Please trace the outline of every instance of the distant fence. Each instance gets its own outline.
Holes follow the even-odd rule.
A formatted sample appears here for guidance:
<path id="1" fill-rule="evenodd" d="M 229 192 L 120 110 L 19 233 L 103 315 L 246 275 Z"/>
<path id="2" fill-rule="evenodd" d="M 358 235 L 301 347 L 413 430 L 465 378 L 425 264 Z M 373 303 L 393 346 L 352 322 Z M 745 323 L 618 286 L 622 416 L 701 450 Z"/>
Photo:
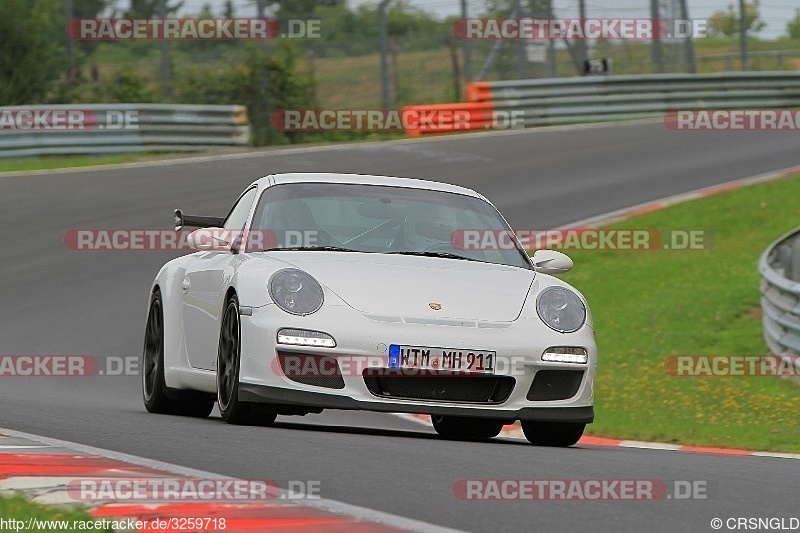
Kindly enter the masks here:
<path id="1" fill-rule="evenodd" d="M 464 106 L 465 113 L 474 114 L 474 104 L 483 104 L 480 115 L 489 121 L 470 120 L 470 126 L 454 123 L 451 129 L 438 123 L 433 127 L 422 126 L 407 131 L 411 136 L 494 127 L 527 127 L 640 119 L 659 117 L 672 110 L 800 108 L 800 72 L 729 72 L 716 74 L 672 74 L 576 77 L 469 83 L 467 89 L 467 102 Z M 406 110 L 434 112 L 442 105 L 410 106 Z M 444 104 L 451 113 L 458 104 Z"/>
<path id="2" fill-rule="evenodd" d="M 7 158 L 35 157 L 45 155 L 80 155 L 149 152 L 182 152 L 206 150 L 213 147 L 248 145 L 250 134 L 246 106 L 140 104 L 76 105 L 13 107 L 0 107 L 0 159 Z"/>
<path id="3" fill-rule="evenodd" d="M 756 51 L 748 51 L 747 55 L 751 69 L 755 60 L 764 60 L 765 64 L 774 61 L 774 68 L 779 69 L 784 69 L 784 60 L 793 58 L 800 57 L 800 49 L 788 49 L 784 50 Z M 741 52 L 735 52 L 733 53 L 723 53 L 703 55 L 696 57 L 698 64 L 714 62 L 715 61 L 724 61 L 724 66 L 726 70 L 733 70 L 741 67 Z"/>
<path id="4" fill-rule="evenodd" d="M 759 260 L 759 271 L 761 275 L 761 304 L 763 311 L 763 324 L 765 341 L 773 354 L 784 356 L 800 356 L 800 227 L 769 246 Z"/>

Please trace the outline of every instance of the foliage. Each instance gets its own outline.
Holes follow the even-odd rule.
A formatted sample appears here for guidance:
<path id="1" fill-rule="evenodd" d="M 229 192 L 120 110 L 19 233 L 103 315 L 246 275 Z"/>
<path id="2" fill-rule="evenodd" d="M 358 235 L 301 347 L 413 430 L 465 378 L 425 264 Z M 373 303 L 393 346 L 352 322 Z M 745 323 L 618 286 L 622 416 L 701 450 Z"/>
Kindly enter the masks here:
<path id="1" fill-rule="evenodd" d="M 790 39 L 796 40 L 800 40 L 800 7 L 796 11 L 795 17 L 787 23 L 787 34 Z"/>
<path id="2" fill-rule="evenodd" d="M 147 19 L 154 18 L 159 16 L 159 7 L 161 0 L 130 0 L 130 7 L 124 14 L 124 18 Z M 184 1 L 171 4 L 167 0 L 165 8 L 166 14 L 168 16 L 174 15 L 177 11 L 183 7 Z"/>
<path id="3" fill-rule="evenodd" d="M 64 74 L 66 66 L 66 57 L 64 49 L 64 27 L 60 0 L 1 0 L 0 5 L 0 105 L 15 105 L 37 103 L 41 102 L 53 87 L 58 78 Z"/>
<path id="4" fill-rule="evenodd" d="M 708 35 L 711 37 L 729 37 L 738 36 L 740 32 L 740 15 L 739 10 L 729 3 L 727 11 L 717 11 L 712 14 L 709 20 L 708 29 Z M 745 25 L 747 34 L 761 31 L 767 25 L 760 17 L 760 0 L 753 0 L 753 3 L 745 3 Z"/>
<path id="5" fill-rule="evenodd" d="M 179 70 L 174 90 L 174 99 L 180 103 L 207 104 L 237 104 L 247 106 L 252 132 L 253 145 L 280 144 L 293 141 L 295 133 L 278 133 L 269 126 L 270 115 L 280 109 L 301 109 L 314 107 L 313 95 L 314 81 L 297 73 L 298 50 L 291 43 L 283 41 L 271 52 L 254 43 L 243 43 L 239 53 L 244 59 L 238 63 L 210 68 L 191 66 Z"/>

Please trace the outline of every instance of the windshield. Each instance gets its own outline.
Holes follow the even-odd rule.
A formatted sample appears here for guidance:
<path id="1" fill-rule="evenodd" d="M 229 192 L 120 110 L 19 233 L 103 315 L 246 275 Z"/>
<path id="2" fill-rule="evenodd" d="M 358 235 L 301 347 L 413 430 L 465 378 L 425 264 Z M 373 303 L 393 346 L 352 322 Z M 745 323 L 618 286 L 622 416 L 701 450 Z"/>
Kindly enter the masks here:
<path id="1" fill-rule="evenodd" d="M 425 189 L 355 184 L 294 183 L 273 186 L 265 191 L 256 210 L 251 231 L 270 235 L 263 250 L 310 249 L 395 254 L 426 255 L 491 263 L 531 269 L 527 256 L 514 239 L 509 247 L 477 249 L 460 245 L 459 235 L 467 231 L 512 232 L 494 207 L 480 199 L 466 195 Z"/>

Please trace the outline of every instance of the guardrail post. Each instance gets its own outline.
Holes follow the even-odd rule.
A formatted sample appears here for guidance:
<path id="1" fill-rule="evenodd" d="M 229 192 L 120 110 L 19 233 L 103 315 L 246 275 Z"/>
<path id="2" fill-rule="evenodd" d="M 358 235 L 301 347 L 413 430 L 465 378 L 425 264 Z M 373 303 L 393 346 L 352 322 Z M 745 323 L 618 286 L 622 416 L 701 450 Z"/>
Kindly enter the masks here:
<path id="1" fill-rule="evenodd" d="M 793 242 L 791 246 L 790 259 L 787 271 L 787 277 L 794 281 L 800 282 L 800 238 L 796 238 Z"/>
<path id="2" fill-rule="evenodd" d="M 769 245 L 760 257 L 758 269 L 761 275 L 761 306 L 764 314 L 762 319 L 764 339 L 770 352 L 787 361 L 796 364 L 796 356 L 800 355 L 800 227 Z"/>

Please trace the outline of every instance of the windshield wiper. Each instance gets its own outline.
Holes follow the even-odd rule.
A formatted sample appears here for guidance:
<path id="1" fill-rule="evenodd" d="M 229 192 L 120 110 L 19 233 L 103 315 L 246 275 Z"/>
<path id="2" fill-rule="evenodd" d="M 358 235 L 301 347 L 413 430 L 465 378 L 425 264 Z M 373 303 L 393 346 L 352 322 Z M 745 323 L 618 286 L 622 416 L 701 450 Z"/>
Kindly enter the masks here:
<path id="1" fill-rule="evenodd" d="M 275 247 L 263 250 L 264 252 L 275 251 L 325 251 L 346 252 L 369 253 L 362 250 L 358 250 L 334 246 L 302 246 L 300 247 Z"/>
<path id="2" fill-rule="evenodd" d="M 479 262 L 486 262 L 477 259 L 450 253 L 444 252 L 420 251 L 399 251 L 397 252 L 387 252 L 388 254 L 405 255 L 413 256 L 434 257 L 452 259 Z"/>
<path id="3" fill-rule="evenodd" d="M 301 247 L 276 247 L 263 250 L 264 252 L 277 251 L 325 251 L 344 252 L 367 253 L 384 253 L 388 255 L 402 255 L 443 258 L 476 262 L 488 262 L 477 259 L 445 252 L 419 251 L 374 252 L 366 251 L 334 246 L 305 246 Z"/>

